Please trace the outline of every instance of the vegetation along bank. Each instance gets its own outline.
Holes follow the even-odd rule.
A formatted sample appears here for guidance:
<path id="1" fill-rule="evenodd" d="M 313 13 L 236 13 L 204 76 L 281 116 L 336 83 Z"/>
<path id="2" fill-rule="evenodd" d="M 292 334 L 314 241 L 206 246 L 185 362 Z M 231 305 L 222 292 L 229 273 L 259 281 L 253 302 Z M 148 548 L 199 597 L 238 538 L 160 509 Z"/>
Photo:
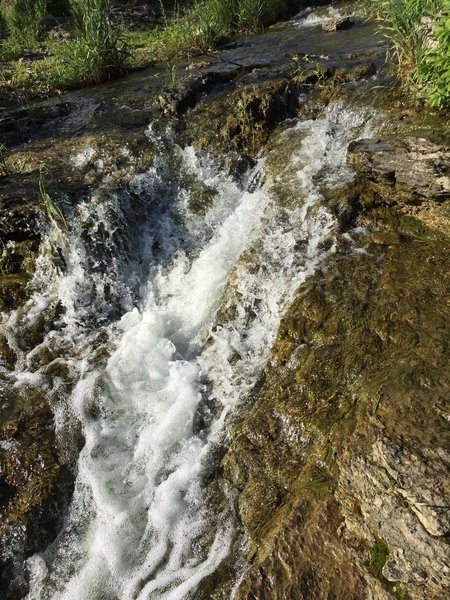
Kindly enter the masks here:
<path id="1" fill-rule="evenodd" d="M 199 0 L 175 2 L 171 0 L 0 0 L 0 101 L 6 105 L 57 94 L 62 91 L 112 79 L 134 69 L 151 65 L 157 61 L 166 62 L 210 52 L 237 34 L 254 32 L 294 13 L 307 4 L 322 4 L 314 1 L 306 3 L 295 0 Z M 398 64 L 398 77 L 409 93 L 436 108 L 448 108 L 450 101 L 450 4 L 449 0 L 360 0 L 352 4 L 363 5 L 368 17 L 379 19 L 381 29 L 389 41 L 393 58 Z"/>

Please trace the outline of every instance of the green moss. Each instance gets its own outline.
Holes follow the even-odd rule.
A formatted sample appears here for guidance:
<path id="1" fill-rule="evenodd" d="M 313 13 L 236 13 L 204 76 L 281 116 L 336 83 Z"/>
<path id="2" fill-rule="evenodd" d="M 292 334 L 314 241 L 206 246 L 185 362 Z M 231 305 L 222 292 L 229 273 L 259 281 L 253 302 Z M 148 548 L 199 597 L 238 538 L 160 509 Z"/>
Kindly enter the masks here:
<path id="1" fill-rule="evenodd" d="M 203 214 L 212 207 L 214 200 L 218 193 L 216 189 L 207 184 L 199 178 L 191 171 L 187 169 L 181 169 L 181 184 L 184 190 L 188 191 L 188 204 L 190 211 L 196 214 Z"/>
<path id="2" fill-rule="evenodd" d="M 257 85 L 252 85 L 239 89 L 230 96 L 226 110 L 227 114 L 221 132 L 222 139 L 233 148 L 250 156 L 255 157 L 268 138 L 268 133 L 280 122 L 296 114 L 298 102 L 294 84 L 288 78 Z"/>
<path id="3" fill-rule="evenodd" d="M 411 597 L 405 585 L 406 584 L 398 583 L 393 583 L 395 584 L 391 584 L 390 589 L 391 593 L 398 599 L 396 600 L 411 600 Z"/>
<path id="4" fill-rule="evenodd" d="M 432 384 L 434 397 L 444 397 L 448 392 L 447 378 L 448 360 L 446 356 L 445 277 L 450 268 L 447 244 L 420 216 L 406 219 L 391 207 L 376 213 L 391 228 L 408 227 L 411 235 L 402 232 L 395 247 L 372 243 L 364 254 L 338 253 L 302 287 L 281 322 L 263 385 L 257 394 L 255 408 L 241 425 L 223 464 L 225 473 L 242 491 L 240 506 L 243 522 L 259 560 L 263 560 L 267 549 L 283 527 L 289 528 L 292 515 L 301 515 L 301 523 L 312 523 L 315 515 L 322 515 L 325 507 L 338 501 L 333 492 L 339 479 L 339 465 L 350 448 L 365 456 L 377 435 L 434 448 L 442 439 L 445 423 L 428 393 Z M 388 583 L 382 576 L 382 570 L 390 554 L 386 540 L 376 536 L 367 570 L 379 579 L 390 594 L 402 600 L 408 597 L 404 585 Z M 380 475 L 382 485 L 388 490 L 393 485 L 387 476 Z M 336 508 L 335 528 L 339 528 L 339 508 Z"/>
<path id="5" fill-rule="evenodd" d="M 376 534 L 375 535 L 375 541 L 372 550 L 371 554 L 372 558 L 372 562 L 375 568 L 377 575 L 380 579 L 384 579 L 382 571 L 389 557 L 389 548 L 385 540 Z"/>
<path id="6" fill-rule="evenodd" d="M 218 193 L 216 190 L 205 185 L 200 185 L 201 182 L 198 182 L 198 185 L 190 188 L 189 207 L 190 210 L 197 214 L 201 214 L 206 212 L 212 206 L 214 199 Z"/>
<path id="7" fill-rule="evenodd" d="M 0 528 L 0 540 L 10 523 L 19 522 L 27 523 L 33 509 L 44 504 L 54 494 L 61 466 L 61 461 L 56 448 L 55 436 L 53 428 L 53 415 L 43 396 L 36 392 L 32 399 L 33 401 L 29 407 L 22 398 L 15 398 L 16 403 L 9 420 L 4 422 L 0 427 L 0 434 L 3 440 L 14 440 L 13 450 L 0 449 L 0 458 L 2 465 L 2 479 L 15 491 L 3 509 L 3 518 Z M 21 400 L 22 404 L 18 406 Z"/>
<path id="8" fill-rule="evenodd" d="M 394 596 L 398 600 L 410 600 L 410 596 L 405 585 L 399 582 L 389 582 L 384 576 L 382 572 L 384 567 L 389 559 L 390 551 L 389 547 L 385 540 L 376 533 L 374 535 L 375 541 L 371 551 L 372 564 L 375 570 L 376 575 L 381 582 L 384 588 Z"/>
<path id="9" fill-rule="evenodd" d="M 405 215 L 400 218 L 399 228 L 399 232 L 406 235 L 420 239 L 432 239 L 436 237 L 435 232 L 425 225 L 422 220 L 409 215 Z"/>

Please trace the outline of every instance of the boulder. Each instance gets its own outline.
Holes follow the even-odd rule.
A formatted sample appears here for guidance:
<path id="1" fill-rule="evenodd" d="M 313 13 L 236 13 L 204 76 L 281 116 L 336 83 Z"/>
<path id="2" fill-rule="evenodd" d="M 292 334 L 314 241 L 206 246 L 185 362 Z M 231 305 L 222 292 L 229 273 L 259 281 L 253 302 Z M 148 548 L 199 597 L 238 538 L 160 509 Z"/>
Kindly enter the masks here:
<path id="1" fill-rule="evenodd" d="M 410 137 L 395 143 L 372 139 L 363 139 L 352 142 L 348 148 L 347 161 L 355 170 L 358 174 L 366 178 L 370 186 L 386 200 L 390 202 L 398 200 L 414 204 L 421 203 L 424 199 L 433 198 L 439 202 L 450 196 L 450 148 L 435 143 L 429 140 L 414 137 Z"/>
<path id="2" fill-rule="evenodd" d="M 327 32 L 331 32 L 350 29 L 355 24 L 351 17 L 344 17 L 340 18 L 327 21 L 322 24 L 322 29 Z"/>

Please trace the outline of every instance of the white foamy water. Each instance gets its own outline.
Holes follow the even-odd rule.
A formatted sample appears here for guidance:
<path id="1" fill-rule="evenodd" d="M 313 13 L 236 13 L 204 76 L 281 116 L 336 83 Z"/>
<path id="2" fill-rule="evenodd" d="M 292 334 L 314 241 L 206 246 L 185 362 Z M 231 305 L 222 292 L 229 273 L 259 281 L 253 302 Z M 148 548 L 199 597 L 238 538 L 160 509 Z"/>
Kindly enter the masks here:
<path id="1" fill-rule="evenodd" d="M 80 420 L 85 441 L 79 457 L 75 491 L 64 527 L 50 548 L 26 561 L 31 583 L 27 600 L 180 600 L 195 596 L 196 586 L 226 559 L 234 533 L 229 502 L 212 502 L 206 480 L 215 463 L 215 451 L 226 442 L 226 419 L 242 405 L 264 366 L 281 318 L 297 288 L 333 248 L 335 220 L 322 204 L 318 184 L 336 185 L 352 176 L 345 165 L 345 151 L 349 142 L 361 133 L 365 117 L 333 106 L 324 118 L 295 125 L 302 141 L 292 150 L 291 167 L 304 200 L 291 209 L 281 208 L 270 192 L 271 181 L 253 190 L 265 164 L 261 161 L 242 186 L 223 174 L 209 157 L 197 155 L 192 148 L 181 149 L 169 141 L 162 145 L 155 167 L 134 178 L 126 191 L 113 191 L 110 183 L 79 207 L 67 244 L 66 267 L 61 273 L 43 254 L 33 285 L 35 290 L 24 311 L 12 315 L 4 327 L 19 356 L 19 370 L 9 376 L 10 385 L 44 387 L 51 398 L 62 445 L 69 434 L 67 423 Z M 72 393 L 64 395 L 55 378 L 51 386 L 39 359 L 40 349 L 56 345 L 75 383 Z M 48 313 L 58 302 L 61 307 L 42 343 L 34 350 L 21 350 L 19 337 L 40 315 Z M 189 210 L 190 189 L 184 186 L 181 170 L 216 192 L 211 206 L 204 215 L 195 215 Z"/>
<path id="2" fill-rule="evenodd" d="M 317 8 L 310 8 L 305 11 L 295 23 L 296 27 L 315 27 L 323 25 L 339 19 L 356 16 L 354 12 L 340 9 L 332 6 L 317 10 Z"/>

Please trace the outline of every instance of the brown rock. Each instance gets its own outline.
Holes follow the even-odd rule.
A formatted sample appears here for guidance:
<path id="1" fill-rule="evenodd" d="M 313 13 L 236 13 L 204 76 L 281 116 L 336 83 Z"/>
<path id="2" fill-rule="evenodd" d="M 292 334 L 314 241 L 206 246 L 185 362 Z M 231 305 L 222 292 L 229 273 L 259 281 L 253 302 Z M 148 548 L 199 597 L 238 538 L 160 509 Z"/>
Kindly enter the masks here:
<path id="1" fill-rule="evenodd" d="M 322 24 L 322 29 L 327 32 L 332 32 L 342 30 L 346 30 L 350 28 L 355 24 L 351 17 L 344 17 L 332 20 L 326 22 Z"/>
<path id="2" fill-rule="evenodd" d="M 378 231 L 372 233 L 370 237 L 373 243 L 383 245 L 397 245 L 400 241 L 399 235 L 394 232 L 384 231 Z"/>
<path id="3" fill-rule="evenodd" d="M 426 198 L 433 198 L 440 201 L 450 196 L 450 148 L 436 144 L 428 140 L 410 137 L 394 144 L 372 139 L 359 140 L 351 143 L 348 148 L 347 161 L 358 173 L 366 178 L 374 191 L 390 202 L 397 200 L 414 204 L 422 202 Z"/>
<path id="4" fill-rule="evenodd" d="M 12 275 L 0 276 L 0 311 L 5 311 L 10 310 L 16 307 L 24 297 L 25 293 L 25 287 L 29 280 L 29 276 L 22 274 L 14 274 Z"/>
<path id="5" fill-rule="evenodd" d="M 240 426 L 223 464 L 225 474 L 241 492 L 238 503 L 243 524 L 251 542 L 250 565 L 237 591 L 236 599 L 373 599 L 412 598 L 420 600 L 444 598 L 450 582 L 446 537 L 449 528 L 447 500 L 450 492 L 446 473 L 450 460 L 447 449 L 449 440 L 444 399 L 450 391 L 448 356 L 445 351 L 448 328 L 445 306 L 450 268 L 448 243 L 441 238 L 415 238 L 412 231 L 406 239 L 395 238 L 396 244 L 371 244 L 366 254 L 342 253 L 302 289 L 282 321 L 262 388 L 256 395 L 255 406 Z"/>

